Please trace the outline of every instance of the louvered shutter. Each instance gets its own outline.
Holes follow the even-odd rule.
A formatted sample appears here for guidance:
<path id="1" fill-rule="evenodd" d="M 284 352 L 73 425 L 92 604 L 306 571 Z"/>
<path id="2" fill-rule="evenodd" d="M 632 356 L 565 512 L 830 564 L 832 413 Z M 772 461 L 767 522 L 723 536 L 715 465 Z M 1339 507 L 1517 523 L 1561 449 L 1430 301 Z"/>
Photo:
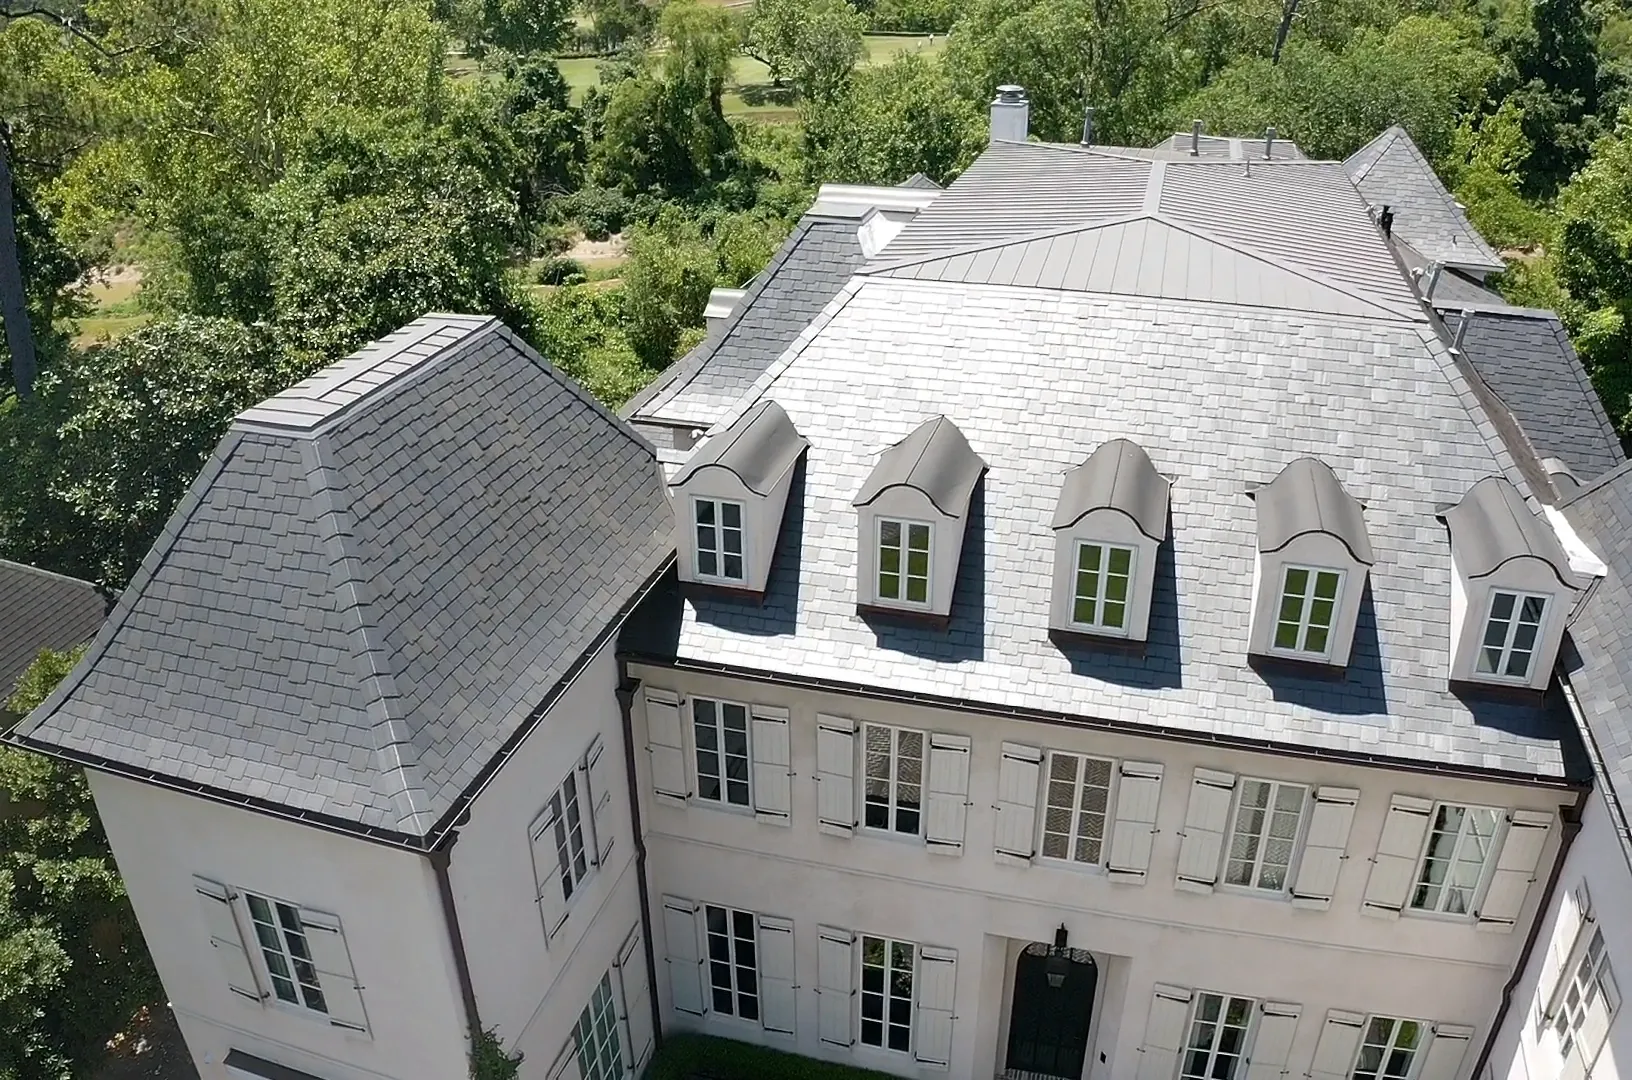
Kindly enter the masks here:
<path id="1" fill-rule="evenodd" d="M 1431 800 L 1396 794 L 1392 800 L 1378 844 L 1362 905 L 1363 913 L 1389 919 L 1398 918 L 1405 905 L 1413 883 L 1433 807 Z"/>
<path id="2" fill-rule="evenodd" d="M 231 992 L 260 1003 L 263 998 L 235 912 L 234 899 L 236 894 L 224 885 L 201 877 L 193 877 L 211 946 L 224 973 Z"/>
<path id="3" fill-rule="evenodd" d="M 1293 906 L 1326 911 L 1335 894 L 1350 835 L 1353 817 L 1359 796 L 1357 789 L 1322 786 L 1316 790 L 1308 828 L 1291 896 Z"/>
<path id="4" fill-rule="evenodd" d="M 554 832 L 560 816 L 547 805 L 529 827 L 530 846 L 535 878 L 536 898 L 546 939 L 553 937 L 566 918 L 567 898 L 563 887 L 558 853 Z"/>
<path id="5" fill-rule="evenodd" d="M 1137 1070 L 1137 1080 L 1172 1080 L 1188 1024 L 1192 990 L 1163 984 L 1156 984 L 1148 1017 Z"/>
<path id="6" fill-rule="evenodd" d="M 1362 1014 L 1330 1009 L 1324 1022 L 1309 1074 L 1310 1080 L 1349 1080 L 1350 1072 L 1357 1058 L 1365 1018 Z"/>
<path id="7" fill-rule="evenodd" d="M 824 926 L 818 928 L 818 960 L 819 1038 L 821 1042 L 836 1046 L 847 1047 L 854 1045 L 854 997 L 857 991 L 854 970 L 854 935 L 848 931 Z"/>
<path id="8" fill-rule="evenodd" d="M 1211 893 L 1218 879 L 1220 860 L 1235 783 L 1234 774 L 1198 767 L 1194 773 L 1179 854 L 1176 888 L 1194 892 Z"/>
<path id="9" fill-rule="evenodd" d="M 1276 1002 L 1264 1002 L 1259 1007 L 1259 1013 L 1247 1062 L 1246 1080 L 1277 1080 L 1284 1075 L 1301 1012 L 1300 1005 Z"/>
<path id="10" fill-rule="evenodd" d="M 648 737 L 648 748 L 654 793 L 659 802 L 684 807 L 691 794 L 685 757 L 683 730 L 678 697 L 673 691 L 649 687 L 643 690 Z"/>
<path id="11" fill-rule="evenodd" d="M 1417 1080 L 1458 1080 L 1459 1071 L 1471 1042 L 1473 1028 L 1460 1025 L 1440 1024 L 1434 1027 L 1433 1037 L 1428 1046 Z"/>
<path id="12" fill-rule="evenodd" d="M 1111 845 L 1107 861 L 1107 872 L 1111 880 L 1142 884 L 1149 867 L 1158 809 L 1163 768 L 1160 763 L 1125 762 L 1119 767 L 1115 819 L 1111 834 Z"/>
<path id="13" fill-rule="evenodd" d="M 818 827 L 824 832 L 847 837 L 853 835 L 857 823 L 854 781 L 856 751 L 855 744 L 856 730 L 854 722 L 849 719 L 825 715 L 817 715 L 817 741 Z"/>
<path id="14" fill-rule="evenodd" d="M 1554 997 L 1565 974 L 1581 934 L 1589 928 L 1593 920 L 1590 896 L 1584 879 L 1574 888 L 1563 892 L 1547 950 L 1543 955 L 1541 972 L 1538 982 L 1538 998 L 1547 1018 L 1554 1016 Z"/>
<path id="15" fill-rule="evenodd" d="M 760 915 L 758 945 L 761 1024 L 766 1031 L 794 1035 L 796 1026 L 796 991 L 794 939 L 794 925 L 790 920 Z"/>
<path id="16" fill-rule="evenodd" d="M 930 738 L 928 788 L 925 827 L 926 844 L 929 852 L 950 855 L 962 855 L 967 814 L 971 743 L 967 737 L 933 733 Z"/>
<path id="17" fill-rule="evenodd" d="M 1510 933 L 1516 924 L 1531 885 L 1553 822 L 1552 813 L 1518 810 L 1510 814 L 1506 832 L 1486 893 L 1477 913 L 1477 929 Z"/>
<path id="18" fill-rule="evenodd" d="M 998 862 L 1029 864 L 1035 853 L 1039 777 L 1042 751 L 1034 747 L 1004 742 L 1001 751 L 997 804 L 993 805 L 997 815 L 994 848 Z"/>
<path id="19" fill-rule="evenodd" d="M 752 708 L 752 745 L 753 763 L 752 774 L 754 805 L 757 819 L 764 823 L 786 826 L 791 822 L 791 763 L 788 709 L 754 704 Z"/>
<path id="20" fill-rule="evenodd" d="M 313 966 L 317 971 L 331 1026 L 366 1033 L 368 1027 L 361 997 L 362 986 L 356 978 L 338 916 L 302 907 L 300 913 Z"/>
<path id="21" fill-rule="evenodd" d="M 698 906 L 689 900 L 666 896 L 662 898 L 667 963 L 673 1008 L 679 1012 L 700 1016 L 707 1014 L 709 997 L 705 977 L 705 961 L 699 941 Z"/>
<path id="22" fill-rule="evenodd" d="M 920 949 L 917 976 L 917 1009 L 914 1053 L 918 1062 L 931 1066 L 948 1067 L 951 1059 L 956 981 L 956 951 L 927 946 Z"/>
<path id="23" fill-rule="evenodd" d="M 590 845 L 597 866 L 605 865 L 614 845 L 615 831 L 611 815 L 612 795 L 609 778 L 608 757 L 603 739 L 597 734 L 586 756 L 584 769 L 590 806 L 589 823 L 593 837 Z"/>
<path id="24" fill-rule="evenodd" d="M 547 1073 L 548 1080 L 583 1080 L 578 1049 L 577 1037 L 574 1033 L 568 1039 Z"/>
<path id="25" fill-rule="evenodd" d="M 622 1028 L 625 1065 L 630 1075 L 637 1077 L 653 1049 L 654 1033 L 649 980 L 641 926 L 637 923 L 630 931 L 619 951 L 616 963 L 618 990 L 618 1018 Z"/>

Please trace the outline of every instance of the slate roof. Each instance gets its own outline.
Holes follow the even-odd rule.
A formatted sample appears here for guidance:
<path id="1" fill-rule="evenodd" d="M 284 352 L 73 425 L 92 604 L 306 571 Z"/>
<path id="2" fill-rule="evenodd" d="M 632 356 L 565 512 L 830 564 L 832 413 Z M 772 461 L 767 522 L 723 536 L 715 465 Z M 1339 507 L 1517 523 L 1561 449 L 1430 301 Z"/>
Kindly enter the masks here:
<path id="1" fill-rule="evenodd" d="M 1344 487 L 1329 465 L 1315 456 L 1305 456 L 1292 461 L 1268 484 L 1254 492 L 1258 546 L 1261 552 L 1279 551 L 1298 536 L 1314 532 L 1323 532 L 1341 541 L 1356 561 L 1369 566 L 1375 562 L 1361 505 Z"/>
<path id="2" fill-rule="evenodd" d="M 1066 471 L 1051 527 L 1058 529 L 1071 526 L 1092 510 L 1106 508 L 1118 510 L 1127 516 L 1144 535 L 1159 542 L 1166 537 L 1170 482 L 1156 471 L 1144 449 L 1129 439 L 1111 439 L 1102 444 L 1081 464 Z"/>
<path id="3" fill-rule="evenodd" d="M 521 736 L 600 645 L 672 554 L 673 522 L 651 448 L 494 319 L 429 315 L 240 415 L 180 505 L 81 666 L 13 735 L 23 744 L 104 769 L 159 777 L 184 788 L 412 846 L 427 846 L 459 811 L 508 744 Z"/>
<path id="4" fill-rule="evenodd" d="M 107 615 L 108 603 L 91 583 L 7 560 L 0 560 L 0 710 L 21 676 L 43 649 L 65 650 L 90 641 Z"/>
<path id="5" fill-rule="evenodd" d="M 1374 207 L 1389 206 L 1394 213 L 1393 232 L 1428 260 L 1469 269 L 1496 272 L 1506 268 L 1501 258 L 1478 233 L 1404 129 L 1394 125 L 1352 155 L 1343 163 L 1358 189 Z"/>

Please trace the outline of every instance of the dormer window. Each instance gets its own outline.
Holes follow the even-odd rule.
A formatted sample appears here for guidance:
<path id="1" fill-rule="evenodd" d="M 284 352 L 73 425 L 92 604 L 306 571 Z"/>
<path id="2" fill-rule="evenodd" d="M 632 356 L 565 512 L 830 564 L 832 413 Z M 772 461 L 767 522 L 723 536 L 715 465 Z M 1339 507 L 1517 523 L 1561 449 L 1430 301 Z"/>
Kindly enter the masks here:
<path id="1" fill-rule="evenodd" d="M 669 484 L 680 526 L 677 561 L 682 582 L 763 595 L 798 459 L 808 445 L 777 402 L 761 399 L 724 430 L 706 437 Z"/>
<path id="2" fill-rule="evenodd" d="M 1478 674 L 1496 678 L 1528 681 L 1532 670 L 1532 663 L 1548 605 L 1548 596 L 1516 593 L 1492 589 L 1491 602 L 1476 668 Z"/>
<path id="3" fill-rule="evenodd" d="M 1073 626 L 1089 631 L 1124 636 L 1128 633 L 1128 609 L 1136 550 L 1129 546 L 1080 541 L 1077 545 L 1076 575 L 1071 618 Z"/>
<path id="4" fill-rule="evenodd" d="M 1116 439 L 1104 443 L 1083 462 L 1065 473 L 1052 525 L 1055 532 L 1054 584 L 1050 620 L 1050 629 L 1067 634 L 1141 641 L 1146 639 L 1158 548 L 1166 536 L 1170 483 L 1156 471 L 1143 449 L 1129 440 Z"/>
<path id="5" fill-rule="evenodd" d="M 930 575 L 933 525 L 929 523 L 878 518 L 878 563 L 877 595 L 880 599 L 908 604 L 929 605 Z"/>
<path id="6" fill-rule="evenodd" d="M 1273 648 L 1277 653 L 1326 659 L 1330 652 L 1331 632 L 1344 577 L 1343 571 L 1301 566 L 1285 566 Z"/>

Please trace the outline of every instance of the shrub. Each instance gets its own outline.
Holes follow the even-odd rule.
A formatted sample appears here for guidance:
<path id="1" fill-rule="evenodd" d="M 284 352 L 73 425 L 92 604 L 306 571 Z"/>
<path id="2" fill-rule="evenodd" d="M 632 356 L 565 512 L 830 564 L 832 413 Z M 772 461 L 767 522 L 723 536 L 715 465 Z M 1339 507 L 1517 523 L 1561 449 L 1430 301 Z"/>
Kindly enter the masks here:
<path id="1" fill-rule="evenodd" d="M 589 240 L 604 240 L 612 233 L 622 231 L 630 215 L 630 201 L 621 191 L 612 188 L 586 187 L 578 191 L 552 201 L 552 211 L 564 221 L 577 223 Z"/>
<path id="2" fill-rule="evenodd" d="M 545 260 L 538 271 L 537 279 L 540 284 L 557 286 L 584 283 L 587 279 L 587 273 L 583 265 L 576 259 L 558 255 Z"/>

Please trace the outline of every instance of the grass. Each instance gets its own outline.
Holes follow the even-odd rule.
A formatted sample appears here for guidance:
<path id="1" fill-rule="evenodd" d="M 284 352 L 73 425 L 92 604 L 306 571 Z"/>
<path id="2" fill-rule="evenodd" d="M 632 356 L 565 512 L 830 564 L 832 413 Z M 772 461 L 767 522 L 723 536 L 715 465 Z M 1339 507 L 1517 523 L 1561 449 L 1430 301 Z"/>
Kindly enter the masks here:
<path id="1" fill-rule="evenodd" d="M 138 293 L 140 288 L 140 278 L 122 278 L 114 281 L 98 281 L 86 288 L 86 294 L 93 306 L 91 314 L 79 320 L 75 343 L 82 347 L 119 338 L 147 324 L 152 316 L 140 309 Z"/>
<path id="2" fill-rule="evenodd" d="M 708 1080 L 890 1080 L 887 1074 L 785 1053 L 727 1039 L 687 1034 L 668 1036 L 644 1075 L 645 1080 L 692 1080 L 699 1077 Z"/>

